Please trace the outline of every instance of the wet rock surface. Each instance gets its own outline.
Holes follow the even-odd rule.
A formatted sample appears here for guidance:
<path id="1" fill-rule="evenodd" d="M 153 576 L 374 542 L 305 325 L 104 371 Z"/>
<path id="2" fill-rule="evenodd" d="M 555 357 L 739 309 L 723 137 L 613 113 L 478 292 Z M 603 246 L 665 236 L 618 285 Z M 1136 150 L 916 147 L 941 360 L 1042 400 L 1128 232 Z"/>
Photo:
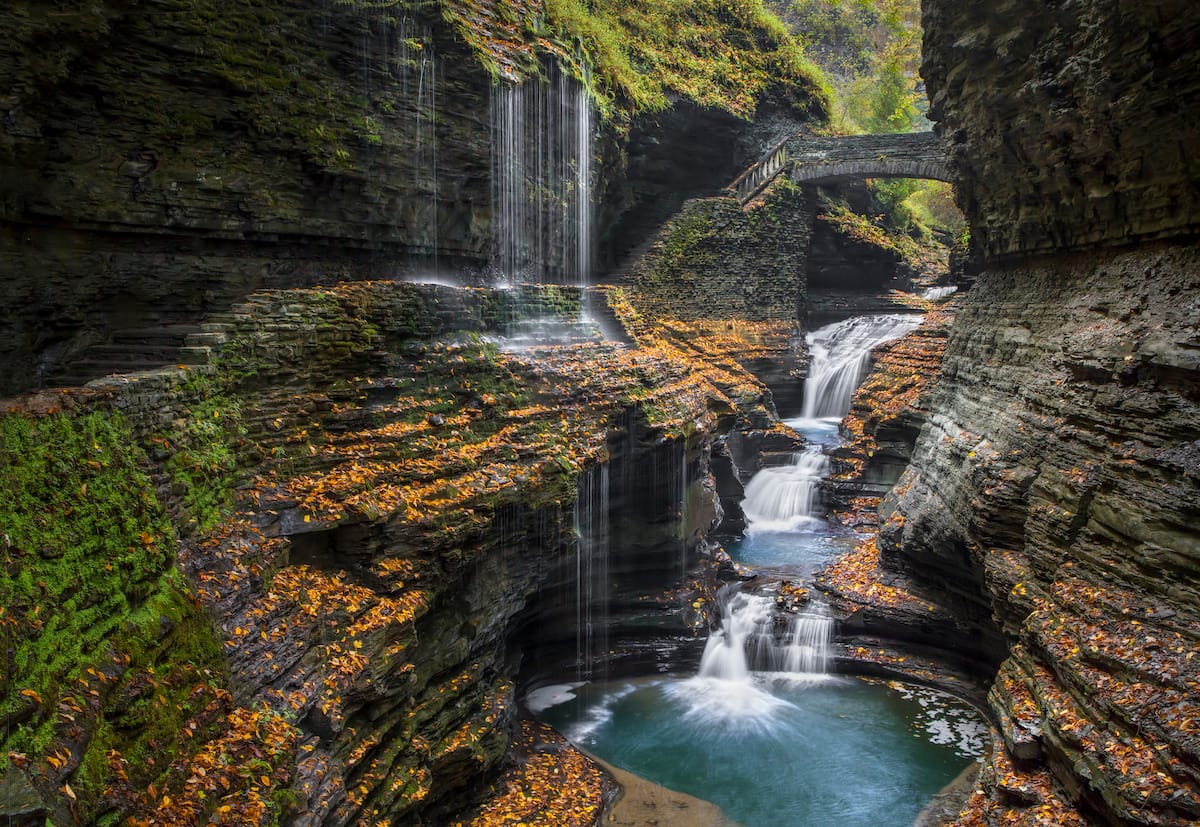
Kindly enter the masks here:
<path id="1" fill-rule="evenodd" d="M 914 454 L 912 465 L 880 507 L 879 544 L 883 567 L 907 573 L 919 591 L 935 595 L 961 619 L 984 626 L 993 615 L 1012 647 L 990 696 L 1006 748 L 995 752 L 965 823 L 1032 823 L 1042 812 L 1075 824 L 1082 818 L 1129 824 L 1181 824 L 1200 817 L 1195 728 L 1200 670 L 1193 657 L 1200 634 L 1200 603 L 1193 585 L 1198 571 L 1194 528 L 1200 515 L 1200 468 L 1194 460 L 1200 427 L 1197 252 L 1189 247 L 1162 245 L 1112 256 L 1086 255 L 991 269 L 980 278 L 960 310 L 948 344 L 941 377 L 927 397 L 931 414 Z"/>
<path id="2" fill-rule="evenodd" d="M 1200 36 L 1200 9 L 1185 0 L 1131 6 L 1110 0 L 1033 5 L 1019 0 L 983 5 L 936 0 L 922 4 L 925 36 L 922 71 L 930 96 L 930 113 L 946 143 L 959 201 L 971 225 L 973 247 L 987 258 L 1108 245 L 1195 232 L 1200 226 L 1200 182 L 1192 169 L 1191 150 L 1200 140 L 1200 126 L 1191 115 L 1200 103 L 1200 80 L 1194 48 Z"/>

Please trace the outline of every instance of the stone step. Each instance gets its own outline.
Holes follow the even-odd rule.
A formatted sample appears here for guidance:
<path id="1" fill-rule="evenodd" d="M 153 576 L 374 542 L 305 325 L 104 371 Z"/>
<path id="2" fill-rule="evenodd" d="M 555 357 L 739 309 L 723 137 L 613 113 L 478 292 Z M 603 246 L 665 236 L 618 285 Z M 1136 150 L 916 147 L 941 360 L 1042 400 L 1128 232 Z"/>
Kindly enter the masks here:
<path id="1" fill-rule="evenodd" d="M 229 339 L 225 332 L 201 332 L 189 334 L 184 341 L 184 346 L 195 347 L 203 346 L 217 349 Z"/>
<path id="2" fill-rule="evenodd" d="M 202 365 L 207 364 L 211 361 L 212 355 L 212 348 L 205 346 L 184 346 L 179 349 L 179 363 L 189 365 Z"/>
<path id="3" fill-rule="evenodd" d="M 188 334 L 195 332 L 197 326 L 189 324 L 177 324 L 118 330 L 114 331 L 110 337 L 112 343 L 147 345 L 161 344 L 170 345 L 180 345 Z"/>

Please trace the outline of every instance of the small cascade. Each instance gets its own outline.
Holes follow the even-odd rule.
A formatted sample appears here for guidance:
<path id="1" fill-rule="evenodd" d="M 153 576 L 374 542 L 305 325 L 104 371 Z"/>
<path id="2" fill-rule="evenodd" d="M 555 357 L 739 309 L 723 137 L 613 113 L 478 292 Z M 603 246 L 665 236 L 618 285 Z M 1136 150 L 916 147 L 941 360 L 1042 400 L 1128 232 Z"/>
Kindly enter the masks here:
<path id="1" fill-rule="evenodd" d="M 792 616 L 789 626 L 788 641 L 784 647 L 783 654 L 784 659 L 782 671 L 790 673 L 815 674 L 827 674 L 831 647 L 833 622 L 822 604 L 815 604 L 809 612 Z"/>
<path id="2" fill-rule="evenodd" d="M 500 280 L 508 283 L 552 281 L 585 285 L 592 264 L 592 152 L 594 127 L 592 106 L 587 87 L 555 68 L 547 82 L 531 81 L 520 85 L 500 84 L 493 88 L 491 106 L 494 261 Z"/>
<path id="3" fill-rule="evenodd" d="M 792 456 L 792 464 L 761 469 L 746 486 L 742 509 L 751 529 L 763 531 L 786 531 L 806 527 L 821 518 L 816 512 L 820 483 L 829 468 L 829 460 L 819 447 L 811 447 Z"/>
<path id="4" fill-rule="evenodd" d="M 721 628 L 711 633 L 702 656 L 698 676 L 732 681 L 748 681 L 752 671 L 786 673 L 793 675 L 814 677 L 827 674 L 833 622 L 823 606 L 815 606 L 805 613 L 793 615 L 777 614 L 772 596 L 737 592 L 735 586 L 719 595 L 722 602 Z"/>
<path id="5" fill-rule="evenodd" d="M 598 665 L 602 668 L 607 663 L 609 614 L 609 465 L 600 463 L 581 476 L 574 511 L 574 526 L 576 538 L 576 667 L 578 680 L 593 680 Z"/>
<path id="6" fill-rule="evenodd" d="M 922 294 L 922 298 L 929 301 L 939 301 L 952 295 L 958 291 L 958 287 L 953 285 L 948 286 L 934 287 L 926 289 Z"/>
<path id="7" fill-rule="evenodd" d="M 811 359 L 809 374 L 804 387 L 803 418 L 814 419 L 843 416 L 849 411 L 853 392 L 869 368 L 871 351 L 874 347 L 902 336 L 918 326 L 921 321 L 921 316 L 904 314 L 889 314 L 855 317 L 817 329 L 807 336 Z"/>

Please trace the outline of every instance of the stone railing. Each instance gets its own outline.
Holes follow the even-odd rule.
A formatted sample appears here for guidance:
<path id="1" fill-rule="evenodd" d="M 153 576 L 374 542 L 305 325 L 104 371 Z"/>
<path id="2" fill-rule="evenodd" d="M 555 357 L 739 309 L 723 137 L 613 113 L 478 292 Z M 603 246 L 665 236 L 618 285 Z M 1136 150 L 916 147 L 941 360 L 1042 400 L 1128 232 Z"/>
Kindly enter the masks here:
<path id="1" fill-rule="evenodd" d="M 788 167 L 793 181 L 804 184 L 818 184 L 854 178 L 918 178 L 950 181 L 945 151 L 934 132 L 822 137 L 796 136 L 787 142 Z"/>

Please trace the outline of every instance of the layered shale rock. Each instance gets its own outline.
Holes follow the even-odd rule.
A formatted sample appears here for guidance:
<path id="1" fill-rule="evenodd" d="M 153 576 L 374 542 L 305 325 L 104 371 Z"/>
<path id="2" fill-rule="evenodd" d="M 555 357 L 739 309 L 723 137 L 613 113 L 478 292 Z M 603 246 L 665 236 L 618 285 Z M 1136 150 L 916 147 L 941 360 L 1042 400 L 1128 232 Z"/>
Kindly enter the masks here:
<path id="1" fill-rule="evenodd" d="M 1200 667 L 1193 655 L 1200 640 L 1200 597 L 1194 589 L 1200 563 L 1195 527 L 1200 516 L 1200 342 L 1195 325 L 1200 309 L 1199 255 L 1194 249 L 1163 245 L 1113 256 L 1087 255 L 990 269 L 968 296 L 954 326 L 940 379 L 929 397 L 931 415 L 909 469 L 881 508 L 880 545 L 885 563 L 906 573 L 965 617 L 996 617 L 1013 648 L 991 695 L 1004 740 L 985 776 L 985 794 L 966 823 L 991 823 L 1000 818 L 1036 819 L 1043 810 L 1074 824 L 1081 812 L 1106 823 L 1181 824 L 1200 817 L 1200 761 L 1194 729 L 1200 709 Z"/>
<path id="2" fill-rule="evenodd" d="M 926 2 L 925 73 L 935 119 L 951 147 L 951 165 L 982 267 L 951 331 L 941 375 L 926 399 L 930 413 L 907 471 L 880 507 L 879 546 L 883 568 L 909 576 L 914 588 L 983 628 L 991 617 L 1010 649 L 989 695 L 1002 737 L 981 775 L 981 786 L 959 824 L 1190 824 L 1200 819 L 1200 756 L 1194 731 L 1200 685 L 1194 654 L 1200 629 L 1196 524 L 1200 513 L 1200 360 L 1200 286 L 1195 236 L 1200 197 L 1183 148 L 1197 136 L 1185 113 L 1195 108 L 1200 76 L 1191 46 L 1200 28 L 1200 12 L 1189 4 L 1171 3 L 1135 8 L 1108 2 L 1069 2 L 1034 8 L 1018 1 L 994 7 Z"/>
<path id="3" fill-rule="evenodd" d="M 5 688 L 9 741 L 21 756 L 5 775 L 3 807 L 21 803 L 6 792 L 33 789 L 58 823 L 127 817 L 144 824 L 185 824 L 209 817 L 234 823 L 349 824 L 373 816 L 399 824 L 449 819 L 498 771 L 512 730 L 514 679 L 527 655 L 556 666 L 566 649 L 581 663 L 608 657 L 607 636 L 590 630 L 609 621 L 609 607 L 630 604 L 645 614 L 645 594 L 608 593 L 610 575 L 631 591 L 626 571 L 676 572 L 680 560 L 718 517 L 707 458 L 714 435 L 737 422 L 768 420 L 768 390 L 731 362 L 696 363 L 665 337 L 638 347 L 592 341 L 507 354 L 482 337 L 512 332 L 526 319 L 577 316 L 580 293 L 553 288 L 503 291 L 458 290 L 382 282 L 256 294 L 213 325 L 211 363 L 114 377 L 81 392 L 23 400 L 5 422 L 6 447 L 17 451 L 19 434 L 47 432 L 64 403 L 80 406 L 83 437 L 64 444 L 62 460 L 75 471 L 57 517 L 66 531 L 82 531 L 95 520 L 89 499 L 107 496 L 125 534 L 88 564 L 88 581 L 67 581 L 66 599 L 125 609 L 87 631 L 62 668 L 80 679 L 77 691 L 56 690 L 24 657 Z M 608 560 L 609 478 L 647 479 L 664 462 L 674 468 L 676 485 L 628 489 L 633 505 L 614 496 L 612 511 L 653 511 L 659 524 Z M 105 423 L 118 412 L 126 444 L 144 446 L 157 470 L 158 492 L 137 475 L 116 491 L 104 475 L 118 472 Z M 23 596 L 61 552 L 17 532 L 7 554 L 30 572 L 13 582 Z M 6 613 L 33 645 L 49 641 L 35 602 L 20 602 Z M 13 519 L 36 522 L 35 492 L 16 489 Z M 122 555 L 145 560 L 146 572 L 128 584 Z M 56 461 L 43 444 L 33 444 L 34 466 Z M 180 535 L 179 574 L 165 556 Z M 576 627 L 582 605 L 589 631 L 585 638 Z"/>
<path id="4" fill-rule="evenodd" d="M 1072 0 L 1045 5 L 1009 0 L 988 5 L 923 2 L 924 47 L 922 72 L 930 97 L 930 118 L 936 121 L 948 148 L 960 204 L 972 228 L 974 249 L 990 258 L 1124 243 L 1200 230 L 1200 179 L 1195 174 L 1192 156 L 1200 138 L 1200 125 L 1192 115 L 1200 105 L 1200 78 L 1196 70 L 1195 45 L 1200 39 L 1200 10 L 1186 0 L 1130 5 L 1110 0 Z"/>

